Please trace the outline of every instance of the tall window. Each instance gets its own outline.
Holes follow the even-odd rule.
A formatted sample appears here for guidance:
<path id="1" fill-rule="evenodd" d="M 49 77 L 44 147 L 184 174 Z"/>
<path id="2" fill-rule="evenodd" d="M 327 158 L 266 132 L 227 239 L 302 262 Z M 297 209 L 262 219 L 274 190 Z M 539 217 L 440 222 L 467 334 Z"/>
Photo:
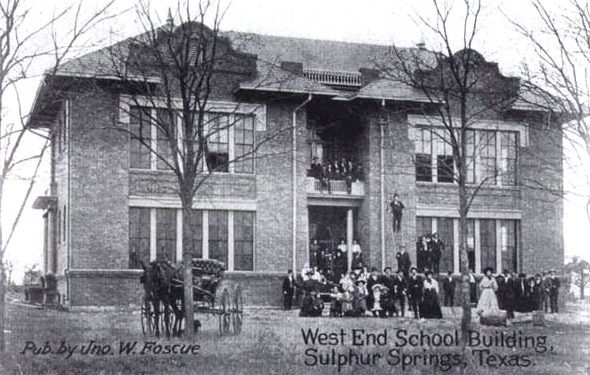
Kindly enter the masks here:
<path id="1" fill-rule="evenodd" d="M 475 150 L 475 130 L 466 130 L 466 164 L 467 170 L 466 183 L 475 183 L 475 171 L 476 167 Z"/>
<path id="2" fill-rule="evenodd" d="M 254 117 L 250 115 L 235 115 L 234 140 L 235 138 L 235 156 L 234 171 L 237 173 L 253 173 L 254 169 L 253 147 L 254 143 Z"/>
<path id="3" fill-rule="evenodd" d="M 518 132 L 501 132 L 501 185 L 510 186 L 516 185 L 517 159 Z"/>
<path id="4" fill-rule="evenodd" d="M 496 162 L 496 131 L 479 131 L 480 140 L 479 144 L 480 148 L 481 172 L 481 180 L 486 179 L 484 184 L 496 184 L 497 169 Z"/>
<path id="5" fill-rule="evenodd" d="M 207 139 L 208 148 L 207 163 L 211 171 L 224 172 L 228 172 L 229 158 L 229 130 L 230 124 L 228 115 L 217 113 L 209 113 Z"/>
<path id="6" fill-rule="evenodd" d="M 149 145 L 151 141 L 151 132 L 150 109 L 139 107 L 132 107 L 130 111 L 130 168 L 146 169 L 150 169 L 150 150 L 145 144 Z"/>
<path id="7" fill-rule="evenodd" d="M 480 238 L 481 260 L 481 268 L 491 267 L 496 268 L 496 220 L 482 219 L 480 221 Z"/>
<path id="8" fill-rule="evenodd" d="M 224 262 L 227 268 L 228 252 L 228 211 L 214 210 L 209 211 L 209 226 L 208 230 L 209 236 L 209 258 L 218 260 Z"/>
<path id="9" fill-rule="evenodd" d="M 416 217 L 416 227 L 417 241 L 420 241 L 420 238 L 424 236 L 432 234 L 432 218 L 430 217 Z"/>
<path id="10" fill-rule="evenodd" d="M 454 165 L 453 152 L 449 132 L 443 128 L 435 128 L 434 133 L 436 144 L 436 151 L 437 155 L 436 159 L 437 165 L 437 181 L 444 183 L 454 183 Z"/>
<path id="11" fill-rule="evenodd" d="M 415 141 L 415 154 L 416 176 L 416 181 L 421 181 L 432 182 L 432 134 L 430 128 L 418 128 L 416 133 L 418 138 Z"/>
<path id="12" fill-rule="evenodd" d="M 176 209 L 159 209 L 156 210 L 156 260 L 166 260 L 173 263 L 176 262 L 176 237 L 177 232 L 176 223 Z"/>
<path id="13" fill-rule="evenodd" d="M 202 210 L 191 210 L 189 221 L 190 233 L 190 241 L 188 245 L 190 247 L 192 256 L 196 258 L 202 258 L 203 227 L 203 223 L 202 218 L 203 214 Z"/>
<path id="14" fill-rule="evenodd" d="M 146 264 L 150 261 L 150 208 L 130 208 L 129 213 L 129 268 L 140 268 L 140 260 Z"/>
<path id="15" fill-rule="evenodd" d="M 517 271 L 517 220 L 500 220 L 501 241 L 501 245 L 502 269 L 506 269 L 510 271 Z"/>
<path id="16" fill-rule="evenodd" d="M 175 113 L 164 109 L 157 109 L 157 121 L 158 123 L 156 135 L 157 141 L 157 152 L 159 157 L 157 157 L 157 168 L 161 170 L 169 169 L 169 165 L 173 165 L 171 142 L 171 140 L 176 141 L 177 125 L 177 119 Z"/>
<path id="17" fill-rule="evenodd" d="M 437 233 L 440 241 L 444 244 L 444 248 L 441 254 L 440 262 L 439 267 L 440 272 L 452 271 L 454 266 L 454 218 L 437 218 Z"/>
<path id="18" fill-rule="evenodd" d="M 253 258 L 254 224 L 254 212 L 236 211 L 234 214 L 234 270 L 253 270 Z"/>

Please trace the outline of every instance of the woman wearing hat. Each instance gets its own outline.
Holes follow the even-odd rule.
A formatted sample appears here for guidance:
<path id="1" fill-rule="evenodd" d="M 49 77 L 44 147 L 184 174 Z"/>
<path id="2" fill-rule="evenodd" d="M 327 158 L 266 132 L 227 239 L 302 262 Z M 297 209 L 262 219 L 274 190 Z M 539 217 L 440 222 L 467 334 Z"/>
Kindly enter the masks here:
<path id="1" fill-rule="evenodd" d="M 485 277 L 481 281 L 479 285 L 480 291 L 480 297 L 478 302 L 476 311 L 480 315 L 499 310 L 498 301 L 497 302 L 496 292 L 498 289 L 498 285 L 496 280 L 493 276 L 493 270 L 490 266 L 484 269 Z"/>

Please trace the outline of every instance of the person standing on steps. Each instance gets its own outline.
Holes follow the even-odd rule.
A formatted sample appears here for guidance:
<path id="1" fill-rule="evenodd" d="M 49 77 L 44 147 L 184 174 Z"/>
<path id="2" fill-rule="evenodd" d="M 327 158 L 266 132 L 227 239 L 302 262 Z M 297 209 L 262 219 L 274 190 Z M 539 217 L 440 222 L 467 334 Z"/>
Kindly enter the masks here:
<path id="1" fill-rule="evenodd" d="M 392 226 L 394 234 L 400 232 L 401 232 L 401 224 L 404 206 L 402 202 L 401 202 L 397 193 L 395 193 L 392 198 L 392 200 L 389 205 L 393 216 L 393 224 Z"/>

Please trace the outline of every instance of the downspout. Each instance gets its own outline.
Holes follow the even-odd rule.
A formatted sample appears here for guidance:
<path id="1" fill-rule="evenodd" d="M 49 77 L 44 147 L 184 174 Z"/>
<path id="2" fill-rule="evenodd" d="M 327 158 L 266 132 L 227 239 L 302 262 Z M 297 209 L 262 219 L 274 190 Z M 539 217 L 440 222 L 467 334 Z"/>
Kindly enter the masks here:
<path id="1" fill-rule="evenodd" d="M 385 206 L 384 177 L 385 173 L 384 168 L 384 128 L 382 118 L 379 119 L 380 137 L 380 203 L 381 210 L 380 208 L 381 249 L 381 269 L 385 269 Z M 381 104 L 381 116 L 385 107 L 385 99 L 382 99 Z"/>
<path id="2" fill-rule="evenodd" d="M 293 208 L 292 227 L 292 269 L 295 274 L 296 272 L 296 245 L 297 235 L 296 231 L 297 227 L 297 159 L 297 112 L 312 100 L 312 96 L 310 93 L 306 100 L 294 109 L 292 113 L 292 204 Z"/>

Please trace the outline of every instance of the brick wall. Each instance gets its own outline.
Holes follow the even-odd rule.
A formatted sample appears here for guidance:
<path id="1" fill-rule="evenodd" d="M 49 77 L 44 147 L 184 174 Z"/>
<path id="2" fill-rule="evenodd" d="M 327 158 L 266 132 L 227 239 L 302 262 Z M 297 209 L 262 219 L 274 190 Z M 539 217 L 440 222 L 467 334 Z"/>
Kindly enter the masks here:
<path id="1" fill-rule="evenodd" d="M 548 270 L 552 268 L 562 269 L 564 260 L 563 225 L 563 213 L 562 150 L 562 143 L 560 133 L 548 128 L 544 120 L 529 121 L 529 147 L 521 150 L 519 181 L 521 185 L 523 219 L 521 225 L 522 241 L 520 245 L 523 251 L 520 263 L 523 272 L 532 273 Z"/>
<path id="2" fill-rule="evenodd" d="M 118 119 L 118 95 L 97 89 L 80 94 L 71 103 L 71 204 L 70 211 L 72 268 L 105 269 L 115 269 L 128 268 L 128 188 L 129 180 L 128 169 L 129 165 L 128 134 L 116 130 Z"/>

